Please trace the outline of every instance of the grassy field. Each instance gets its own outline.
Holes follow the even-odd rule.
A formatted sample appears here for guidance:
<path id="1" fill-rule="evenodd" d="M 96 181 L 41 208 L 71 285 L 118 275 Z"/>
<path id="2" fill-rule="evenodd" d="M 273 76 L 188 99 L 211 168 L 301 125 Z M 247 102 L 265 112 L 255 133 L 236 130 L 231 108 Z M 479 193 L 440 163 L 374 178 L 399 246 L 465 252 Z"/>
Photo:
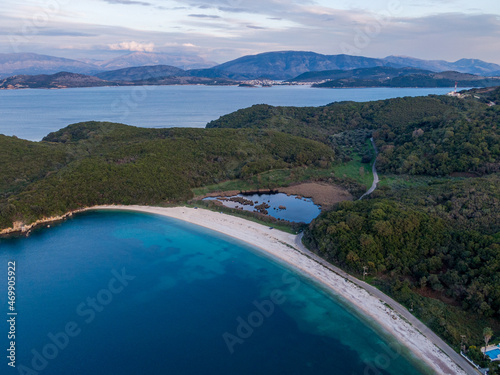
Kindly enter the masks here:
<path id="1" fill-rule="evenodd" d="M 368 189 L 372 185 L 373 181 L 373 176 L 372 169 L 373 159 L 368 163 L 362 163 L 362 154 L 354 152 L 351 155 L 352 160 L 346 163 L 341 164 L 336 166 L 334 171 L 336 178 L 351 178 L 363 185 Z M 373 147 L 371 143 L 368 139 L 365 146 L 373 152 Z"/>
<path id="2" fill-rule="evenodd" d="M 329 178 L 333 176 L 338 166 L 331 166 L 333 167 L 323 169 L 303 167 L 293 169 L 278 169 L 265 172 L 246 180 L 233 180 L 227 181 L 217 184 L 191 189 L 195 196 L 202 196 L 214 192 L 238 190 L 239 191 L 263 189 L 274 189 L 280 187 L 286 187 L 293 183 Z"/>
<path id="3" fill-rule="evenodd" d="M 425 176 L 407 175 L 379 175 L 380 179 L 379 185 L 380 187 L 385 186 L 389 187 L 395 190 L 405 188 L 413 188 L 427 186 L 437 183 L 442 183 L 448 181 L 459 180 L 464 178 L 460 177 L 450 177 L 446 178 L 442 177 Z"/>

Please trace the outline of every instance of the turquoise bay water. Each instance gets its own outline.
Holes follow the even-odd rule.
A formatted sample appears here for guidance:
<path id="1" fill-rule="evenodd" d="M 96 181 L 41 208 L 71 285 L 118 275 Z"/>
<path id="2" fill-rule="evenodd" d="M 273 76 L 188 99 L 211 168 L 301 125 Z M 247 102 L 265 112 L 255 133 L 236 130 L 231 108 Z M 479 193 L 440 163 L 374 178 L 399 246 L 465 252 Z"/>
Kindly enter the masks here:
<path id="1" fill-rule="evenodd" d="M 228 113 L 257 104 L 263 104 L 287 106 L 318 106 L 337 101 L 367 101 L 385 99 L 403 96 L 424 96 L 430 94 L 443 94 L 451 90 L 446 88 L 431 88 L 427 89 L 407 88 L 315 89 L 305 86 L 277 86 L 270 88 L 245 88 L 230 86 L 149 86 L 145 87 L 115 87 L 81 88 L 58 90 L 0 90 L 0 134 L 8 135 L 30 140 L 41 140 L 45 135 L 73 123 L 92 120 L 118 122 L 136 126 L 151 127 L 204 127 L 208 122 Z"/>
<path id="2" fill-rule="evenodd" d="M 321 209 L 317 204 L 316 206 L 310 198 L 300 198 L 294 195 L 287 196 L 287 194 L 279 193 L 277 194 L 239 194 L 235 197 L 240 197 L 254 202 L 254 206 L 248 205 L 243 205 L 237 202 L 225 200 L 221 201 L 226 207 L 236 208 L 237 207 L 247 211 L 256 211 L 254 207 L 266 202 L 270 207 L 267 210 L 269 216 L 279 219 L 295 222 L 300 222 L 309 223 L 321 213 Z M 218 200 L 217 197 L 208 197 L 203 200 Z M 286 209 L 279 209 L 280 205 L 286 207 Z"/>
<path id="3" fill-rule="evenodd" d="M 0 294 L 0 304 L 6 313 L 6 274 L 8 261 L 16 261 L 17 285 L 16 365 L 37 370 L 38 374 L 64 375 L 211 374 L 316 374 L 344 375 L 365 374 L 421 374 L 399 345 L 384 338 L 320 288 L 241 243 L 228 237 L 172 219 L 136 213 L 95 212 L 82 215 L 49 229 L 36 231 L 28 238 L 0 240 Z M 8 367 L 2 355 L 2 374 L 18 374 Z M 5 333 L 0 340 L 3 352 L 8 347 Z M 9 326 L 3 318 L 0 331 L 6 333 Z"/>

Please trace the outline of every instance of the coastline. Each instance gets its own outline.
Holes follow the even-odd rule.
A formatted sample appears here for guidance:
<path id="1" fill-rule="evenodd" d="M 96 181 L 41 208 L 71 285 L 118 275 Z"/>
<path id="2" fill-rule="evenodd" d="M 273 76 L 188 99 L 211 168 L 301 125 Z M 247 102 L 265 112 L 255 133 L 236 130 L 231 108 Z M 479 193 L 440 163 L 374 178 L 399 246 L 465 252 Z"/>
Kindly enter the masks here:
<path id="1" fill-rule="evenodd" d="M 78 211 L 110 210 L 140 212 L 159 215 L 181 220 L 225 234 L 259 248 L 263 253 L 297 271 L 306 277 L 319 283 L 334 295 L 349 303 L 353 308 L 370 321 L 375 323 L 385 331 L 389 333 L 409 350 L 416 357 L 424 361 L 427 366 L 438 374 L 460 375 L 465 374 L 475 374 L 472 368 L 462 368 L 406 318 L 388 304 L 396 302 L 383 300 L 353 281 L 352 277 L 347 278 L 342 272 L 326 265 L 316 256 L 303 247 L 298 236 L 271 229 L 267 226 L 236 217 L 208 210 L 183 207 L 174 207 L 168 208 L 132 205 L 132 206 L 107 205 L 91 207 Z"/>
<path id="2" fill-rule="evenodd" d="M 12 227 L 6 228 L 0 231 L 0 236 L 21 235 L 29 236 L 30 231 L 44 225 L 58 222 L 63 221 L 77 213 L 87 211 L 89 208 L 83 208 L 81 209 L 73 210 L 59 216 L 54 216 L 46 218 L 36 220 L 30 224 L 24 224 L 23 222 L 19 221 L 14 222 Z"/>

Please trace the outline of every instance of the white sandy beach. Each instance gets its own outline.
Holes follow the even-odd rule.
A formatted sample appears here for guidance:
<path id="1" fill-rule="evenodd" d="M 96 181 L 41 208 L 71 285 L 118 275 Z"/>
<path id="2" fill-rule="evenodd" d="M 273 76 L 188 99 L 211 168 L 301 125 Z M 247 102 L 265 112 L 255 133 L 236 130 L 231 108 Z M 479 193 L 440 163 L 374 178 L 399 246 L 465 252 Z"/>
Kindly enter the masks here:
<path id="1" fill-rule="evenodd" d="M 248 243 L 260 249 L 264 252 L 326 286 L 332 293 L 341 297 L 355 307 L 370 320 L 375 322 L 385 330 L 393 335 L 411 351 L 414 355 L 423 360 L 438 374 L 468 374 L 473 373 L 471 368 L 463 370 L 431 341 L 425 336 L 413 325 L 399 315 L 395 310 L 390 308 L 378 297 L 322 265 L 310 257 L 305 255 L 296 243 L 297 236 L 272 229 L 266 226 L 240 218 L 207 210 L 182 207 L 168 208 L 141 206 L 98 206 L 90 209 L 136 211 L 167 216 L 205 227 L 233 237 Z"/>

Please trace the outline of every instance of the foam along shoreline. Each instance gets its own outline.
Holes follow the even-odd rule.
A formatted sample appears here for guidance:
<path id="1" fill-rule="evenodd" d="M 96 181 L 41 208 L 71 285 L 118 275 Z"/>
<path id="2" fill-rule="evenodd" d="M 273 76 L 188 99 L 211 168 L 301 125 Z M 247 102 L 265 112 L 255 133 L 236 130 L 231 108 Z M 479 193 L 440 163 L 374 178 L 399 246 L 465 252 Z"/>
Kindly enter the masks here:
<path id="1" fill-rule="evenodd" d="M 428 366 L 438 374 L 458 375 L 471 373 L 462 369 L 440 349 L 417 329 L 379 298 L 313 259 L 315 257 L 304 253 L 305 249 L 300 249 L 296 235 L 285 233 L 257 223 L 240 218 L 208 210 L 183 207 L 175 207 L 169 208 L 142 206 L 111 206 L 93 206 L 86 210 L 115 210 L 147 213 L 165 216 L 181 220 L 222 233 L 243 241 L 260 249 L 266 254 L 298 271 L 305 276 L 318 282 L 334 294 L 351 304 L 369 320 L 374 322 L 395 337 L 417 357 L 424 361 Z"/>

